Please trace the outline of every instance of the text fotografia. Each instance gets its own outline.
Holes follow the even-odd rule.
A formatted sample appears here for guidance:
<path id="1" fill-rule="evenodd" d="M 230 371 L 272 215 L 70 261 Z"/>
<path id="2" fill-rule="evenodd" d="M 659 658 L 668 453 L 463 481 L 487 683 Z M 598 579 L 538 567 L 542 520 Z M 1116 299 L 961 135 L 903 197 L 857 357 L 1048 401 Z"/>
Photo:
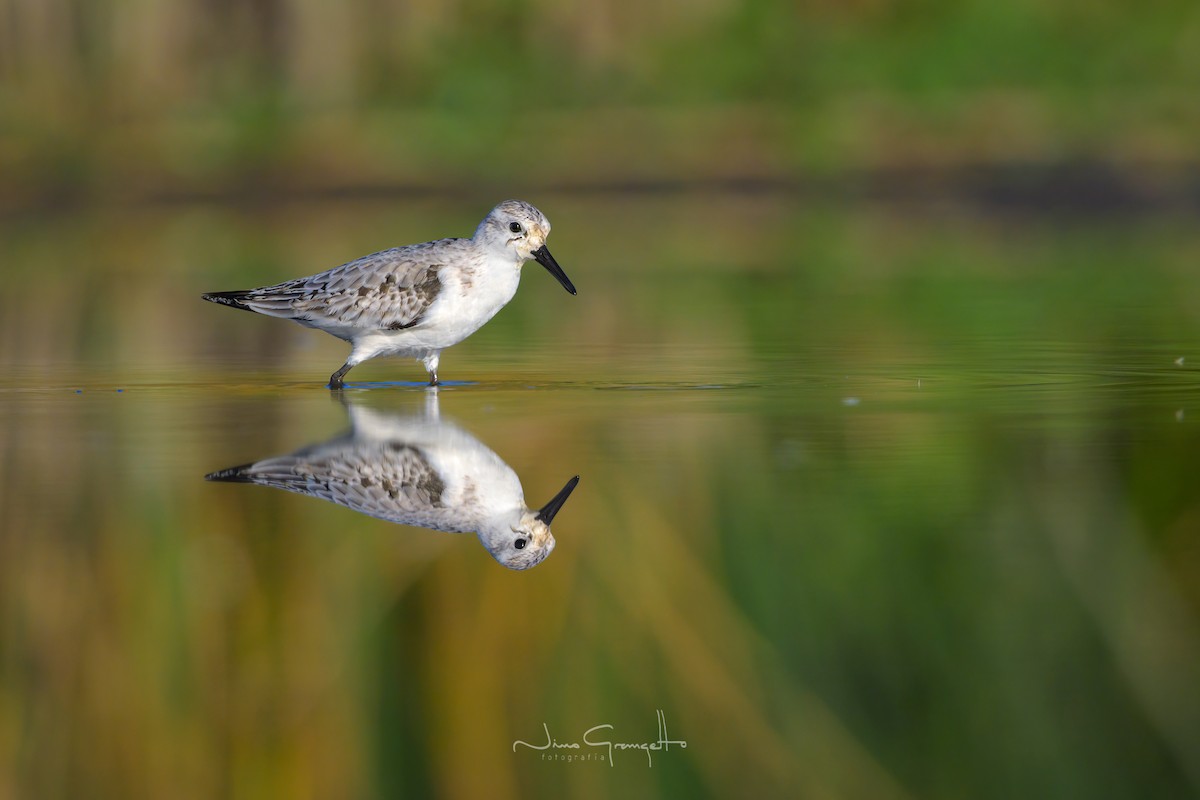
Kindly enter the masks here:
<path id="1" fill-rule="evenodd" d="M 641 750 L 646 754 L 648 766 L 653 767 L 653 752 L 668 751 L 672 745 L 686 750 L 687 741 L 669 739 L 663 710 L 657 710 L 658 736 L 656 741 L 636 742 L 613 741 L 612 731 L 614 726 L 610 724 L 597 725 L 584 732 L 581 742 L 560 742 L 552 737 L 547 724 L 543 723 L 545 742 L 533 743 L 520 740 L 513 741 L 513 753 L 520 746 L 541 751 L 543 760 L 579 761 L 606 760 L 614 767 L 614 751 Z M 583 752 L 584 747 L 593 749 Z"/>

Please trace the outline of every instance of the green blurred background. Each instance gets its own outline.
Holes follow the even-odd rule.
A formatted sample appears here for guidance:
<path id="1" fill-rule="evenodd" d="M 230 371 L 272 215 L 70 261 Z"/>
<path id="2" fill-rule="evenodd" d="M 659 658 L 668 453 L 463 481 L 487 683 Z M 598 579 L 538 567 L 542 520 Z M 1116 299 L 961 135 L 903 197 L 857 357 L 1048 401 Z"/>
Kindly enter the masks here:
<path id="1" fill-rule="evenodd" d="M 936 2 L 458 3 L 290 0 L 0 0 L 0 652 L 0 797 L 393 797 L 397 796 L 1182 797 L 1200 792 L 1200 107 L 1200 7 L 1188 2 Z M 577 471 L 584 480 L 555 525 L 559 548 L 532 573 L 509 575 L 468 539 L 393 527 L 308 498 L 202 481 L 204 473 L 323 441 L 347 425 L 321 385 L 346 352 L 333 338 L 199 302 L 198 295 L 309 274 L 383 247 L 469 232 L 492 204 L 511 195 L 535 202 L 555 224 L 551 247 L 581 291 L 572 299 L 535 266 L 510 307 L 443 358 L 442 411 L 498 453 L 540 503 Z M 658 708 L 689 749 L 606 764 L 549 765 L 509 747 L 548 726 L 560 741 L 607 722 L 629 740 L 653 739 Z M 422 408 L 419 365 L 382 359 L 356 368 L 354 401 L 402 416 Z"/>
<path id="2" fill-rule="evenodd" d="M 843 179 L 891 178 L 887 185 L 903 193 L 937 178 L 972 182 L 979 169 L 1089 165 L 1137 196 L 1195 198 L 1195 135 L 1200 117 L 1194 98 L 1200 82 L 1200 22 L 1193 2 L 1153 0 L 1138 7 L 1071 0 L 783 2 L 650 3 L 613 0 L 581 3 L 264 0 L 118 1 L 4 0 L 0 42 L 0 160 L 4 208 L 46 207 L 71 202 L 399 191 L 448 192 L 519 186 L 616 189 L 711 182 L 844 193 Z"/>

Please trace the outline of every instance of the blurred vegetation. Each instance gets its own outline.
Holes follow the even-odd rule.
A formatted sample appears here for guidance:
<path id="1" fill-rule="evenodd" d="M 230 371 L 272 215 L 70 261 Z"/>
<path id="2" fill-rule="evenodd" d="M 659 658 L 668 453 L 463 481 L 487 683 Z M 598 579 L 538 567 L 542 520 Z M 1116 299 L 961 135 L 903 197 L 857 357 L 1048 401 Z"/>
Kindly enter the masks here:
<path id="1" fill-rule="evenodd" d="M 1171 190 L 1181 165 L 1194 173 L 1200 111 L 1192 100 L 1200 86 L 1200 9 L 1185 0 L 1156 0 L 1134 7 L 1117 3 L 863 0 L 855 3 L 710 0 L 680 5 L 607 0 L 565 6 L 544 0 L 517 3 L 258 0 L 253 2 L 136 0 L 2 0 L 0 16 L 0 201 L 9 209 L 87 200 L 158 199 L 187 196 L 279 197 L 308 192 L 459 191 L 490 187 L 632 185 L 713 180 L 801 181 L 824 174 L 905 166 L 940 169 L 980 163 L 1018 165 L 1085 161 L 1137 172 L 1137 186 Z"/>

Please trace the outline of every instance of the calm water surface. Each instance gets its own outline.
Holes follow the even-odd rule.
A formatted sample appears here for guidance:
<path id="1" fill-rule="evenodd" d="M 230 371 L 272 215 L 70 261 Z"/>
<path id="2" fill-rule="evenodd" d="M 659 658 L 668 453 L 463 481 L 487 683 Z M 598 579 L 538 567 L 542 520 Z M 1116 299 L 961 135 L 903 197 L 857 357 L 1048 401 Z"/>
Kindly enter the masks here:
<path id="1" fill-rule="evenodd" d="M 0 796 L 514 796 L 1181 797 L 1200 789 L 1200 280 L 1190 265 L 1200 241 L 1185 228 L 902 217 L 874 209 L 816 211 L 777 201 L 600 200 L 535 198 L 555 222 L 554 252 L 581 290 L 573 299 L 534 266 L 514 303 L 471 340 L 443 354 L 441 391 L 425 391 L 419 364 L 384 359 L 359 368 L 341 398 L 322 388 L 345 346 L 315 332 L 206 305 L 196 295 L 309 273 L 379 247 L 470 230 L 477 208 L 296 209 L 253 215 L 207 209 L 38 221 L 3 239 L 16 291 L 2 297 L 5 377 L 0 389 Z M 512 471 L 535 509 L 578 473 L 581 483 L 554 520 L 555 552 L 525 573 L 500 567 L 473 536 L 390 523 L 325 500 L 269 487 L 204 481 L 214 471 L 360 438 L 368 417 L 397 452 L 431 430 Z M 627 230 L 639 255 L 614 251 L 602 227 Z"/>

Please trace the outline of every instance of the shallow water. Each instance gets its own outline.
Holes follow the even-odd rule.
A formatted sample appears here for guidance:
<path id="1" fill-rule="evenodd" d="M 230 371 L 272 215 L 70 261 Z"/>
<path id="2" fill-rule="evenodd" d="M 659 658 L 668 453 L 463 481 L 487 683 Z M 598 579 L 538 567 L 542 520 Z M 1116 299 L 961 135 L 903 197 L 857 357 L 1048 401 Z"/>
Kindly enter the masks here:
<path id="1" fill-rule="evenodd" d="M 875 208 L 814 209 L 775 198 L 602 198 L 536 198 L 555 223 L 554 252 L 581 291 L 573 299 L 533 265 L 515 302 L 475 337 L 443 354 L 441 390 L 426 391 L 419 364 L 383 359 L 357 368 L 340 397 L 322 388 L 345 346 L 315 332 L 206 305 L 197 294 L 305 274 L 378 247 L 470 230 L 476 210 L 388 204 L 253 213 L 189 208 L 37 221 L 0 239 L 14 276 L 2 302 L 0 614 L 0 795 L 47 796 L 515 796 L 997 796 L 1179 796 L 1200 790 L 1200 307 L 1199 240 L 1183 222 L 988 220 Z M 337 440 L 362 409 L 400 426 L 428 419 L 435 414 L 512 469 L 535 510 L 577 473 L 581 482 L 553 522 L 556 550 L 528 572 L 504 570 L 472 536 L 389 523 L 329 502 L 269 487 L 205 482 L 205 474 Z M 604 232 L 615 228 L 632 240 L 618 251 Z M 655 744 L 674 743 L 653 751 L 587 743 Z"/>

